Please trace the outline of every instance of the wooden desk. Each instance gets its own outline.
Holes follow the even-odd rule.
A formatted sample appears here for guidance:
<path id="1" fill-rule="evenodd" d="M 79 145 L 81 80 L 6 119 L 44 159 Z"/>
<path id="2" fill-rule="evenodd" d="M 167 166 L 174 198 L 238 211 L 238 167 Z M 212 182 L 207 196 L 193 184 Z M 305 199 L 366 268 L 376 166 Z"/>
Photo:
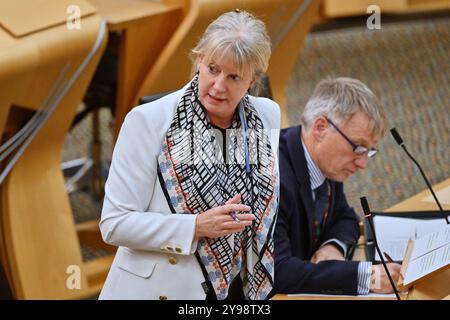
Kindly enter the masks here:
<path id="1" fill-rule="evenodd" d="M 445 299 L 449 299 L 450 277 L 450 269 L 449 269 L 417 285 L 410 289 L 407 295 L 401 295 L 401 299 Z M 425 200 L 431 195 L 430 191 L 427 189 L 418 194 L 391 207 L 384 211 L 388 212 L 403 211 L 438 210 L 437 204 Z M 331 296 L 327 297 L 303 296 L 289 296 L 286 294 L 277 294 L 271 299 L 276 300 L 372 300 L 372 298 L 362 296 L 354 297 L 335 297 Z M 449 199 L 440 199 L 439 192 L 450 186 L 450 177 L 444 181 L 434 186 L 433 189 L 445 210 L 450 210 Z M 364 238 L 360 237 L 357 247 L 354 254 L 353 260 L 358 261 L 362 261 L 366 260 L 364 248 Z M 378 301 L 383 299 L 374 298 Z"/>
<path id="2" fill-rule="evenodd" d="M 396 300 L 396 297 L 389 297 L 389 298 L 381 296 L 377 297 L 360 295 L 362 296 L 345 296 L 323 295 L 324 296 L 312 295 L 292 296 L 285 294 L 277 294 L 270 300 Z M 401 300 L 406 300 L 407 298 L 406 294 L 401 293 L 400 296 Z"/>
<path id="3" fill-rule="evenodd" d="M 100 15 L 106 19 L 109 31 L 120 33 L 120 40 L 118 58 L 117 93 L 115 111 L 115 125 L 113 135 L 115 140 L 126 115 L 138 102 L 135 98 L 142 82 L 162 50 L 180 23 L 184 13 L 183 1 L 128 0 L 89 0 L 97 9 Z"/>
<path id="4" fill-rule="evenodd" d="M 416 195 L 393 206 L 385 210 L 386 212 L 405 211 L 411 211 L 413 210 L 418 211 L 422 210 L 426 211 L 439 210 L 439 208 L 434 201 L 427 201 L 426 199 L 432 196 L 428 188 L 421 192 Z M 449 199 L 440 199 L 439 192 L 450 186 L 450 178 L 449 178 L 439 183 L 432 187 L 434 191 L 440 201 L 442 206 L 444 210 L 450 210 Z"/>

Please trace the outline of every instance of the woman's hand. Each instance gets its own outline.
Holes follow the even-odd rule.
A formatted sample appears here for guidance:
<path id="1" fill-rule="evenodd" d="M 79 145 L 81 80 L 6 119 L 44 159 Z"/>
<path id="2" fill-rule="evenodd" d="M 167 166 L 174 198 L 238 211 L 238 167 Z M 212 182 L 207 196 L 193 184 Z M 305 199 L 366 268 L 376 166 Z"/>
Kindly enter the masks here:
<path id="1" fill-rule="evenodd" d="M 212 238 L 222 237 L 232 233 L 241 232 L 246 226 L 250 226 L 255 218 L 254 214 L 241 214 L 237 215 L 240 221 L 239 223 L 231 217 L 230 212 L 248 212 L 251 208 L 246 205 L 240 204 L 241 197 L 238 193 L 224 205 L 210 209 L 197 216 L 195 236 L 199 238 L 205 237 Z"/>

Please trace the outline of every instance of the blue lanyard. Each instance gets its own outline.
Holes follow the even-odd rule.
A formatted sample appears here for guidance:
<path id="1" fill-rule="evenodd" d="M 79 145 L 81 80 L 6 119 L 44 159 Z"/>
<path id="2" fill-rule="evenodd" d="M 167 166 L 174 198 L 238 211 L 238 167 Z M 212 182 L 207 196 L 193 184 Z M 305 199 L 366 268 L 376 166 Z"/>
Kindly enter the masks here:
<path id="1" fill-rule="evenodd" d="M 244 107 L 241 105 L 239 108 L 239 115 L 242 127 L 244 139 L 245 139 L 244 145 L 245 155 L 245 161 L 246 171 L 248 175 L 250 172 L 250 163 L 249 148 L 248 129 L 247 123 L 244 111 Z"/>

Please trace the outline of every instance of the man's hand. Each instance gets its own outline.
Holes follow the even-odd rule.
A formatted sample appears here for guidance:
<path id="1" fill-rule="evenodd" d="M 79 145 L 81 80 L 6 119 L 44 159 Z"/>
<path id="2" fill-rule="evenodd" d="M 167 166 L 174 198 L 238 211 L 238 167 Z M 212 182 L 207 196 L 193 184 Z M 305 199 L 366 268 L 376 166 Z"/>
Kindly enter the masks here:
<path id="1" fill-rule="evenodd" d="M 381 294 L 393 293 L 393 289 L 383 265 L 372 265 L 372 272 L 370 290 L 371 292 Z M 398 281 L 401 267 L 399 264 L 393 263 L 387 263 L 387 267 L 394 283 L 396 285 Z"/>
<path id="2" fill-rule="evenodd" d="M 320 261 L 331 260 L 345 260 L 345 259 L 341 251 L 331 244 L 326 244 L 318 249 L 314 254 L 311 259 L 312 264 L 313 263 L 319 263 Z"/>

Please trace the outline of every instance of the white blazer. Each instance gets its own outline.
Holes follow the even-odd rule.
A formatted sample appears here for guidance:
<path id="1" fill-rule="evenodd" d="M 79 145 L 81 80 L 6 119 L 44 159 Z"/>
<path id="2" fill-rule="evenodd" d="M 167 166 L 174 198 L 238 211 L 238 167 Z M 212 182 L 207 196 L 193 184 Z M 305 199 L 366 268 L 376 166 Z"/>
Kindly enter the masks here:
<path id="1" fill-rule="evenodd" d="M 100 295 L 99 299 L 205 299 L 206 295 L 201 285 L 205 280 L 198 262 L 194 254 L 197 246 L 197 239 L 194 238 L 196 214 L 172 214 L 165 197 L 157 176 L 157 160 L 162 142 L 171 123 L 179 101 L 188 86 L 153 102 L 138 106 L 128 113 L 122 126 L 113 154 L 113 158 L 105 188 L 105 195 L 100 224 L 101 234 L 105 242 L 119 247 Z M 269 99 L 250 96 L 251 101 L 267 129 L 273 129 L 270 136 L 272 149 L 277 157 L 280 122 L 280 113 L 278 105 Z"/>

